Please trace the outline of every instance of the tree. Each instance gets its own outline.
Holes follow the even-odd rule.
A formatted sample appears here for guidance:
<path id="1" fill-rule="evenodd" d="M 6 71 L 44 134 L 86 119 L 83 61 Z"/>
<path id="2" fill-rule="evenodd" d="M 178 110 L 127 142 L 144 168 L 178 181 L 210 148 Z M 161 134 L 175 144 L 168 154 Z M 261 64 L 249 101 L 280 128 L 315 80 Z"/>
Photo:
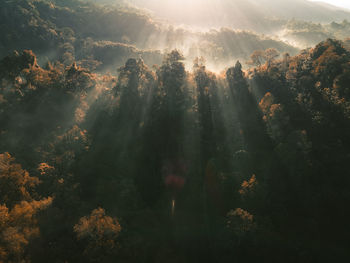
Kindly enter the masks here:
<path id="1" fill-rule="evenodd" d="M 268 65 L 268 68 L 270 68 L 272 61 L 278 57 L 280 55 L 278 51 L 274 48 L 268 48 L 270 49 L 266 49 L 264 53 L 265 53 L 265 57 Z"/>
<path id="2" fill-rule="evenodd" d="M 234 210 L 230 210 L 227 214 L 227 222 L 226 220 L 228 230 L 232 233 L 234 238 L 237 239 L 238 243 L 250 233 L 255 230 L 256 226 L 253 215 L 243 209 L 239 208 L 238 208 Z"/>
<path id="3" fill-rule="evenodd" d="M 274 48 L 269 48 L 264 51 L 262 50 L 257 50 L 252 53 L 250 57 L 251 60 L 247 62 L 249 63 L 247 64 L 258 66 L 256 67 L 260 67 L 265 61 L 267 63 L 268 67 L 269 68 L 273 60 L 277 58 L 280 55 L 278 51 Z"/>
<path id="4" fill-rule="evenodd" d="M 0 198 L 1 202 L 5 204 L 9 207 L 13 207 L 17 203 L 21 201 L 32 201 L 33 199 L 31 195 L 32 189 L 40 183 L 39 179 L 35 177 L 31 177 L 27 171 L 22 169 L 21 164 L 14 163 L 15 159 L 9 153 L 0 154 Z"/>
<path id="5" fill-rule="evenodd" d="M 98 208 L 93 210 L 89 216 L 80 218 L 79 222 L 74 227 L 74 231 L 78 240 L 84 243 L 84 253 L 87 257 L 90 262 L 104 262 L 110 255 L 115 253 L 118 248 L 118 239 L 122 228 L 121 227 L 117 219 L 106 215 L 105 210 L 101 208 Z"/>
<path id="6" fill-rule="evenodd" d="M 254 65 L 260 67 L 265 60 L 266 59 L 265 56 L 265 52 L 262 50 L 257 50 L 253 52 L 250 57 L 251 60 L 248 63 L 252 65 Z"/>
<path id="7" fill-rule="evenodd" d="M 38 178 L 30 176 L 28 172 L 22 169 L 20 164 L 14 163 L 14 158 L 8 153 L 0 154 L 0 199 L 2 203 L 0 206 L 0 262 L 29 262 L 29 260 L 25 255 L 25 249 L 29 244 L 32 238 L 38 237 L 40 232 L 37 220 L 37 214 L 51 205 L 52 199 L 51 197 L 37 201 L 33 199 L 32 195 L 34 187 L 39 184 Z"/>

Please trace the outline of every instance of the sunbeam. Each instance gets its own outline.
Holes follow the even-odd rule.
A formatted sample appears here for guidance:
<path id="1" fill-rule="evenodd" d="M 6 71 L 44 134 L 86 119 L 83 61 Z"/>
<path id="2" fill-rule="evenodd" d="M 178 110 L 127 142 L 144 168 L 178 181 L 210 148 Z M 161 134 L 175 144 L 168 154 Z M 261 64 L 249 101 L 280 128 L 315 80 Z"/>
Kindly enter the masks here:
<path id="1" fill-rule="evenodd" d="M 0 3 L 0 262 L 20 263 L 74 262 L 78 263 L 141 262 L 163 263 L 248 262 L 348 262 L 350 257 L 348 237 L 350 230 L 350 176 L 350 12 L 342 1 L 330 1 L 282 0 L 7 0 Z"/>

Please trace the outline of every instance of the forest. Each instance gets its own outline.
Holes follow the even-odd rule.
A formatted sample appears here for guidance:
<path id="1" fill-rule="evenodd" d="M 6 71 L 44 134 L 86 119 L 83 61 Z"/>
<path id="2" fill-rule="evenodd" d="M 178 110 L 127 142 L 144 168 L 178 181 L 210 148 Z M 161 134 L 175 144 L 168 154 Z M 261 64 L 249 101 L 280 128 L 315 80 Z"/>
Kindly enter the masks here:
<path id="1" fill-rule="evenodd" d="M 142 10 L 125 4 L 104 5 L 78 0 L 3 0 L 0 6 L 0 263 L 141 262 L 149 263 L 244 262 L 347 262 L 350 258 L 349 240 L 350 200 L 350 57 L 349 22 L 313 22 L 291 19 L 285 25 L 289 33 L 303 32 L 312 38 L 312 32 L 325 32 L 316 44 L 304 49 L 275 38 L 248 31 L 224 28 L 198 32 L 165 24 L 154 19 Z M 190 49 L 183 48 L 190 38 Z"/>

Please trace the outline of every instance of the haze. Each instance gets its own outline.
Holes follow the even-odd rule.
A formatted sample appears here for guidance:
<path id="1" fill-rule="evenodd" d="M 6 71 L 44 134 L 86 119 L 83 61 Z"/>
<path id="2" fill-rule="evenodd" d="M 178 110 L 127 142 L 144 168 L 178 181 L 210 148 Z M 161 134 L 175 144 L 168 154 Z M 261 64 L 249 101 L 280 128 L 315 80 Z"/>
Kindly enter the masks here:
<path id="1" fill-rule="evenodd" d="M 350 18 L 350 14 L 341 9 L 315 2 L 311 2 L 306 0 L 252 0 L 248 1 L 234 0 L 221 0 L 187 1 L 183 0 L 177 1 L 172 0 L 168 1 L 148 0 L 131 0 L 126 2 L 151 10 L 157 16 L 178 24 L 183 24 L 202 27 L 214 27 L 219 28 L 225 26 L 231 27 L 237 29 L 248 29 L 253 30 L 266 31 L 265 24 L 260 23 L 264 20 L 283 19 L 298 19 L 316 22 L 325 22 L 340 21 Z"/>
<path id="2" fill-rule="evenodd" d="M 323 2 L 336 6 L 344 8 L 350 9 L 350 2 L 346 0 L 311 0 L 309 1 L 318 2 Z"/>
<path id="3" fill-rule="evenodd" d="M 312 263 L 349 262 L 350 204 L 350 11 L 327 3 L 303 0 L 14 0 L 0 1 L 0 263 L 219 263 L 283 262 Z M 330 1 L 345 6 L 345 1 Z"/>

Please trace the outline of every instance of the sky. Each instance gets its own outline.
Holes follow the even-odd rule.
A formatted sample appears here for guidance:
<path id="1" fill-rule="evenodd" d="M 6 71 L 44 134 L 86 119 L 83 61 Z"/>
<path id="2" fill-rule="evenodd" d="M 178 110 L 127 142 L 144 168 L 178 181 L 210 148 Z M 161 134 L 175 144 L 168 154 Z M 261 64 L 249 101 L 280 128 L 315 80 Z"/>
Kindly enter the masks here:
<path id="1" fill-rule="evenodd" d="M 348 0 L 309 0 L 312 1 L 316 1 L 328 3 L 333 5 L 341 7 L 350 9 L 350 1 Z"/>

